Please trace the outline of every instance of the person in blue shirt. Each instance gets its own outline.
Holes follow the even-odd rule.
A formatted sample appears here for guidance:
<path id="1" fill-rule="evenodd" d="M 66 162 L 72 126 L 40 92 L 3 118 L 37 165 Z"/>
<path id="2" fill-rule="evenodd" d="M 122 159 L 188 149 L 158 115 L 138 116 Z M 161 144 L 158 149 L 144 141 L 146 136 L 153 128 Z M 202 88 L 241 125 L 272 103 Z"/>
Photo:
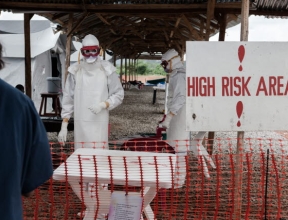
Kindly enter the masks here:
<path id="1" fill-rule="evenodd" d="M 25 95 L 21 92 L 0 79 L 0 220 L 19 220 L 23 219 L 22 200 L 22 196 L 29 196 L 31 192 L 50 178 L 53 172 L 50 150 L 46 132 L 43 124 L 30 98 Z M 2 46 L 0 42 L 0 78 L 1 76 L 1 69 L 5 67 L 2 58 Z"/>

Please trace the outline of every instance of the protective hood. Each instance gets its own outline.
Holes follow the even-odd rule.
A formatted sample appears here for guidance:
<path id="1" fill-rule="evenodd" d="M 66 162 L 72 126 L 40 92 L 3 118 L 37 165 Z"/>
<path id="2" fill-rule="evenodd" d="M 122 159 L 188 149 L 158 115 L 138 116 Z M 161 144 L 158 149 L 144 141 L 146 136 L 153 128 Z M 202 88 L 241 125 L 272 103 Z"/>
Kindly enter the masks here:
<path id="1" fill-rule="evenodd" d="M 93 35 L 89 34 L 85 36 L 82 41 L 82 47 L 93 46 L 99 46 L 99 42 L 98 39 Z"/>
<path id="2" fill-rule="evenodd" d="M 88 46 L 88 48 L 94 46 L 98 46 L 99 48 L 99 43 L 98 39 L 93 35 L 89 34 L 85 36 L 82 41 L 82 47 L 81 49 L 87 48 Z M 98 54 L 94 56 L 92 56 L 92 55 L 88 57 L 86 57 L 84 56 L 83 58 L 86 62 L 90 64 L 95 62 L 97 59 Z"/>
<path id="3" fill-rule="evenodd" d="M 161 59 L 162 61 L 167 60 L 165 61 L 170 61 L 167 66 L 166 70 L 168 70 L 165 72 L 170 72 L 175 69 L 179 68 L 183 68 L 183 64 L 180 57 L 178 53 L 175 49 L 171 49 L 169 50 L 165 53 L 162 55 L 162 59 Z"/>
<path id="4" fill-rule="evenodd" d="M 178 52 L 174 49 L 169 49 L 167 52 L 162 55 L 162 62 L 164 60 L 168 61 L 172 58 L 176 56 L 178 56 Z"/>

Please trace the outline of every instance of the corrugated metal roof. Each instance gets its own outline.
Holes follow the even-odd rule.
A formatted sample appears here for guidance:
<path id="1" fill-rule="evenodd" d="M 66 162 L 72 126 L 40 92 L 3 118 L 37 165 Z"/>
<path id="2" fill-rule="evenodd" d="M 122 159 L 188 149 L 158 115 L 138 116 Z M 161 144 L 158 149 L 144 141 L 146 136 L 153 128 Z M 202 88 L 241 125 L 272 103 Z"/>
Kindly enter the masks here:
<path id="1" fill-rule="evenodd" d="M 101 46 L 125 57 L 137 57 L 141 53 L 145 52 L 151 54 L 164 52 L 169 48 L 174 48 L 180 51 L 185 52 L 186 41 L 200 40 L 205 40 L 207 18 L 208 0 L 128 0 L 126 1 L 120 0 L 35 0 L 0 0 L 0 8 L 6 8 L 29 13 L 36 13 L 45 17 L 51 21 L 58 24 L 57 30 L 68 34 L 69 13 L 73 13 L 73 35 L 82 38 L 87 34 L 93 34 L 99 39 Z M 241 7 L 241 0 L 216 0 L 214 11 L 214 16 L 210 23 L 209 35 L 212 36 L 218 32 L 222 21 L 223 15 L 227 14 L 227 28 L 237 25 L 240 21 Z M 288 0 L 250 0 L 251 4 L 250 12 L 260 15 L 265 10 L 266 16 L 272 16 L 279 15 L 283 16 L 288 15 L 287 6 Z"/>
<path id="2" fill-rule="evenodd" d="M 288 0 L 255 0 L 254 4 L 256 8 L 260 10 L 264 10 L 277 11 L 288 10 Z"/>
<path id="3" fill-rule="evenodd" d="M 5 0 L 5 2 L 16 2 L 35 3 L 62 4 L 80 4 L 82 5 L 84 1 L 86 5 L 87 4 L 95 5 L 110 4 L 185 4 L 202 3 L 206 3 L 209 1 L 207 0 L 127 0 L 129 1 L 123 0 L 73 0 L 18 0 L 20 1 L 14 0 Z M 241 2 L 241 0 L 216 0 L 216 2 L 220 3 L 231 2 Z"/>

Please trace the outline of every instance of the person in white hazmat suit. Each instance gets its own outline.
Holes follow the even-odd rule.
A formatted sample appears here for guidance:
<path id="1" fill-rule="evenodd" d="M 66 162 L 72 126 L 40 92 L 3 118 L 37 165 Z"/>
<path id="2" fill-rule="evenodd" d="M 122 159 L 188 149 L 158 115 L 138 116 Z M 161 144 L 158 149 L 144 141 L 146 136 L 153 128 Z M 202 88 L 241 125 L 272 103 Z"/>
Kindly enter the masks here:
<path id="1" fill-rule="evenodd" d="M 169 83 L 167 99 L 167 113 L 163 121 L 159 125 L 159 127 L 167 128 L 167 139 L 169 143 L 174 149 L 177 155 L 176 169 L 174 177 L 175 181 L 174 187 L 177 188 L 182 187 L 184 183 L 186 175 L 186 165 L 185 156 L 187 155 L 189 139 L 189 132 L 186 132 L 185 127 L 186 110 L 185 107 L 186 91 L 185 87 L 186 81 L 186 73 L 181 59 L 176 50 L 171 49 L 162 55 L 162 61 L 161 65 L 164 69 L 169 75 Z M 174 140 L 179 140 L 177 142 Z"/>
<path id="2" fill-rule="evenodd" d="M 204 147 L 199 145 L 199 141 L 195 141 L 189 142 L 190 138 L 190 132 L 186 131 L 186 71 L 184 67 L 180 57 L 175 49 L 171 49 L 162 55 L 161 65 L 164 69 L 169 75 L 169 83 L 167 101 L 167 107 L 168 111 L 164 119 L 159 125 L 159 127 L 167 128 L 167 138 L 168 142 L 174 149 L 176 153 L 177 157 L 175 175 L 174 174 L 175 183 L 174 188 L 182 187 L 185 181 L 186 177 L 186 159 L 187 151 L 192 150 L 196 156 L 201 155 L 205 155 L 207 159 L 213 167 L 215 166 Z M 206 167 L 204 171 L 205 175 L 207 176 L 207 166 L 205 162 L 201 157 L 204 166 Z"/>
<path id="3" fill-rule="evenodd" d="M 68 69 L 69 73 L 66 82 L 63 94 L 61 118 L 63 118 L 61 129 L 58 136 L 58 141 L 63 144 L 66 142 L 68 121 L 74 112 L 74 141 L 75 151 L 79 148 L 93 148 L 108 149 L 108 136 L 109 110 L 113 109 L 122 103 L 124 96 L 124 90 L 116 72 L 116 69 L 110 62 L 103 60 L 98 56 L 100 52 L 99 41 L 94 35 L 88 34 L 82 41 L 82 45 L 81 52 L 83 56 L 83 61 L 71 65 Z M 96 187 L 94 183 L 87 183 L 83 186 L 76 182 L 71 184 L 72 189 L 81 201 L 81 189 L 86 191 L 82 193 L 91 193 L 91 196 L 87 197 L 85 202 L 86 208 L 85 213 L 77 213 L 83 217 L 84 215 L 84 220 L 95 219 L 105 219 L 105 213 L 100 213 L 95 217 L 96 195 L 92 195 L 91 189 Z M 103 191 L 104 184 L 100 184 L 98 189 L 102 189 L 99 193 L 99 198 L 104 197 L 109 191 Z"/>
<path id="4" fill-rule="evenodd" d="M 101 148 L 108 149 L 108 136 L 109 110 L 113 109 L 122 103 L 124 96 L 124 90 L 116 72 L 116 68 L 108 61 L 103 60 L 99 58 L 100 49 L 98 40 L 94 35 L 88 34 L 82 41 L 82 45 L 81 52 L 83 56 L 83 61 L 71 65 L 68 69 L 69 73 L 66 82 L 63 94 L 61 118 L 63 118 L 61 129 L 58 136 L 58 141 L 62 143 L 66 142 L 68 121 L 74 112 L 74 134 L 75 150 L 81 147 L 88 148 Z"/>

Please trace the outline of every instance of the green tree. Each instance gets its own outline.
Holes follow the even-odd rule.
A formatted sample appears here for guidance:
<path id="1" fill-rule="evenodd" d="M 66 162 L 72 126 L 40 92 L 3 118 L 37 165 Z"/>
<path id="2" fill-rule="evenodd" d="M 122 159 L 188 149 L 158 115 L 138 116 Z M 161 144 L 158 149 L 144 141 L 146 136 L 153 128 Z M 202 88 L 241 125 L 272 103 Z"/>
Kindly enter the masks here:
<path id="1" fill-rule="evenodd" d="M 162 67 L 160 65 L 159 61 L 154 61 L 138 60 L 138 62 L 136 62 L 136 65 L 135 70 L 133 65 L 132 64 L 130 68 L 127 64 L 127 74 L 129 68 L 131 71 L 131 73 L 135 73 L 133 72 L 136 71 L 136 74 L 141 75 L 164 75 L 166 74 Z M 117 71 L 120 75 L 120 65 L 117 65 Z M 122 72 L 124 75 L 125 71 L 125 67 L 123 64 L 122 68 Z"/>

